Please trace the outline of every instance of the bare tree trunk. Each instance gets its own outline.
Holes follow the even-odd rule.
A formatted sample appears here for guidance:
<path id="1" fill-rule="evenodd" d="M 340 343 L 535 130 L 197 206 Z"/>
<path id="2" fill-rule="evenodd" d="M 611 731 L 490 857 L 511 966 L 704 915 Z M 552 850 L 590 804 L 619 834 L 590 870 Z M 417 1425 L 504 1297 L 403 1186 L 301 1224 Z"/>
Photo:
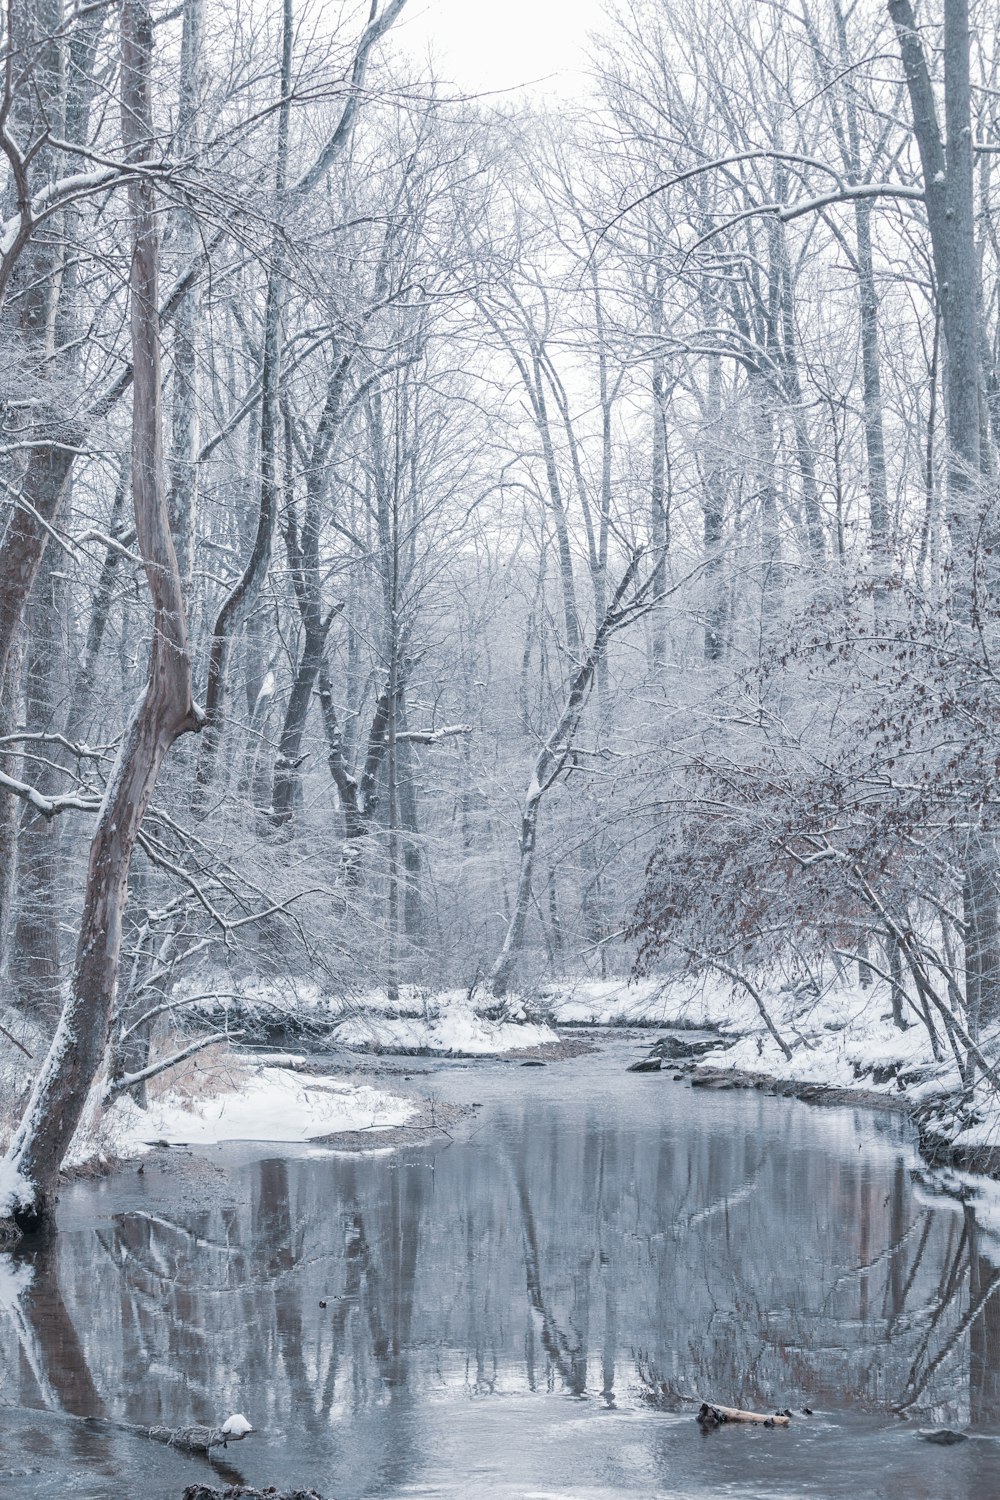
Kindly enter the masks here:
<path id="1" fill-rule="evenodd" d="M 195 813 L 206 814 L 222 739 L 227 668 L 232 643 L 256 603 L 269 567 L 277 503 L 277 455 L 281 345 L 281 321 L 284 290 L 285 240 L 283 233 L 276 231 L 272 239 L 267 280 L 261 362 L 260 476 L 258 522 L 250 555 L 240 576 L 219 610 L 212 634 L 206 691 L 206 716 L 196 771 L 193 804 Z M 275 176 L 276 209 L 280 213 L 286 192 L 291 85 L 293 24 L 291 0 L 284 0 Z"/>
<path id="2" fill-rule="evenodd" d="M 549 492 L 549 506 L 555 528 L 558 554 L 567 650 L 572 661 L 579 660 L 581 648 L 581 633 L 579 611 L 577 605 L 570 538 L 564 499 L 559 479 L 546 399 L 540 352 L 537 348 L 531 348 L 532 368 L 529 376 L 525 376 L 541 441 Z"/>
<path id="3" fill-rule="evenodd" d="M 516 897 L 501 948 L 488 977 L 487 985 L 494 996 L 501 997 L 507 992 L 523 942 L 528 912 L 531 903 L 539 808 L 544 793 L 561 774 L 572 754 L 572 738 L 579 726 L 597 666 L 611 636 L 637 616 L 652 589 L 652 577 L 634 592 L 631 602 L 625 602 L 636 576 L 641 554 L 636 553 L 629 565 L 597 630 L 586 656 L 574 673 L 559 718 L 539 751 L 522 807 L 519 847 L 519 870 Z"/>
<path id="4" fill-rule="evenodd" d="M 0 792 L 0 993 L 7 994 L 9 950 L 13 934 L 16 899 L 17 840 L 21 804 L 12 794 Z M 17 648 L 8 658 L 4 677 L 0 679 L 0 734 L 12 733 L 18 726 L 20 714 L 21 652 Z M 17 777 L 19 757 L 16 751 L 4 749 L 0 753 L 0 772 Z"/>
<path id="5" fill-rule="evenodd" d="M 803 506 L 809 552 L 814 564 L 820 566 L 825 558 L 825 542 L 820 509 L 814 452 L 803 414 L 803 398 L 798 357 L 798 341 L 795 316 L 795 296 L 791 266 L 785 234 L 780 229 L 777 234 L 779 261 L 781 353 L 787 399 L 791 408 L 791 420 L 802 487 Z M 783 201 L 787 193 L 787 178 L 780 170 L 777 174 L 778 201 Z"/>
<path id="6" fill-rule="evenodd" d="M 863 384 L 863 418 L 868 464 L 869 514 L 870 545 L 878 583 L 882 585 L 889 567 L 888 504 L 878 332 L 878 297 L 875 280 L 871 233 L 871 200 L 860 199 L 854 204 L 858 252 L 858 272 Z"/>
<path id="7" fill-rule="evenodd" d="M 272 816 L 278 824 L 290 821 L 301 798 L 301 746 L 313 692 L 320 671 L 331 626 L 342 605 L 334 606 L 324 615 L 321 591 L 320 558 L 321 502 L 327 486 L 327 460 L 340 420 L 343 385 L 349 369 L 349 357 L 339 361 L 311 447 L 306 478 L 306 499 L 301 533 L 297 525 L 290 457 L 287 466 L 285 517 L 282 527 L 292 581 L 303 629 L 302 645 L 282 728 L 274 770 Z M 286 450 L 290 448 L 289 423 L 286 416 Z"/>
<path id="8" fill-rule="evenodd" d="M 360 780 L 348 768 L 345 746 L 336 712 L 328 666 L 324 657 L 319 673 L 319 695 L 327 741 L 328 763 L 343 813 L 345 840 L 340 860 L 347 885 L 354 887 L 360 884 L 364 842 L 370 831 L 372 818 L 377 802 L 376 792 L 380 770 L 385 756 L 389 715 L 389 690 L 387 685 L 377 700 L 370 728 L 365 761 Z"/>
<path id="9" fill-rule="evenodd" d="M 722 367 L 720 355 L 713 353 L 707 357 L 707 391 L 701 399 L 702 494 L 701 498 L 705 601 L 704 605 L 703 651 L 705 662 L 718 662 L 724 656 L 725 602 L 722 575 L 722 544 L 725 521 L 725 483 L 722 458 Z M 718 308 L 714 286 L 704 277 L 699 285 L 699 300 L 702 318 L 706 327 L 713 327 L 717 319 Z"/>
<path id="10" fill-rule="evenodd" d="M 784 591 L 784 572 L 782 558 L 775 475 L 774 432 L 771 391 L 768 382 L 757 373 L 751 373 L 750 380 L 754 451 L 760 520 L 762 587 L 765 599 L 775 606 L 775 615 L 780 609 Z"/>
<path id="11" fill-rule="evenodd" d="M 91 608 L 83 659 L 72 683 L 69 708 L 65 720 L 64 733 L 69 740 L 76 740 L 83 729 L 95 682 L 101 649 L 110 614 L 114 588 L 123 559 L 120 548 L 129 540 L 125 525 L 125 505 L 130 466 L 127 457 L 122 462 L 113 502 L 110 524 L 110 540 L 118 545 L 107 546 Z"/>
<path id="12" fill-rule="evenodd" d="M 49 225 L 37 227 L 16 264 L 11 290 L 29 390 L 38 389 L 38 400 L 30 406 L 27 422 L 15 435 L 29 448 L 18 488 L 20 501 L 12 510 L 0 544 L 0 678 L 22 629 L 27 601 L 33 587 L 52 526 L 64 505 L 76 449 L 83 437 L 82 414 L 72 408 L 74 354 L 56 348 L 56 333 L 74 336 L 72 303 L 73 277 L 61 275 L 71 235 L 54 233 Z M 17 192 L 28 197 L 47 186 L 56 174 L 59 154 L 49 140 L 65 135 L 82 143 L 92 85 L 93 50 L 102 21 L 98 16 L 86 19 L 67 50 L 62 43 L 65 30 L 62 0 L 22 0 L 9 8 L 11 58 L 19 58 L 26 71 L 9 98 L 15 131 L 32 161 L 23 160 Z M 11 88 L 13 64 L 9 60 L 4 92 Z M 45 391 L 55 385 L 55 397 Z"/>
<path id="13" fill-rule="evenodd" d="M 968 626 L 972 619 L 972 576 L 976 525 L 974 505 L 982 464 L 981 442 L 980 289 L 974 225 L 973 158 L 968 0 L 946 0 L 944 11 L 944 75 L 945 141 L 941 136 L 933 88 L 910 0 L 888 0 L 888 9 L 895 26 L 910 99 L 913 128 L 920 154 L 938 300 L 941 308 L 946 357 L 949 525 L 958 572 L 952 579 L 953 608 L 959 621 Z M 969 830 L 964 884 L 966 964 L 968 1003 L 981 1026 L 1000 1018 L 1000 930 L 997 911 L 997 857 L 992 837 L 977 826 Z"/>
<path id="14" fill-rule="evenodd" d="M 654 596 L 662 598 L 666 590 L 667 568 L 667 554 L 670 542 L 670 482 L 666 416 L 666 374 L 661 360 L 654 361 L 651 380 L 652 430 L 651 514 L 650 536 L 656 555 L 654 582 Z M 666 621 L 663 606 L 654 602 L 651 625 L 651 653 L 654 672 L 662 673 L 666 665 L 667 647 Z"/>
<path id="15" fill-rule="evenodd" d="M 28 1014 L 36 1015 L 48 1029 L 54 1028 L 61 1008 L 60 979 L 60 925 L 63 909 L 60 890 L 59 829 L 57 821 L 46 817 L 31 807 L 24 807 L 18 833 L 18 889 L 16 922 L 11 952 L 10 988 L 17 1005 Z M 55 731 L 60 694 L 58 681 L 61 646 L 60 582 L 52 565 L 52 550 L 46 549 L 28 608 L 28 645 L 25 678 L 25 721 L 28 731 L 47 733 Z M 34 769 L 31 780 L 44 795 L 59 790 L 57 772 L 47 764 Z"/>
<path id="16" fill-rule="evenodd" d="M 27 600 L 34 585 L 48 538 L 47 528 L 57 519 L 66 495 L 79 432 L 76 428 L 59 428 L 51 440 L 41 442 L 31 451 L 20 487 L 23 503 L 13 510 L 0 544 L 0 673 L 4 669 L 22 631 Z"/>
<path id="17" fill-rule="evenodd" d="M 71 989 L 51 1047 L 5 1159 L 9 1175 L 16 1172 L 19 1184 L 2 1205 L 2 1213 L 22 1231 L 35 1231 L 51 1224 L 59 1170 L 104 1060 L 115 999 L 123 917 L 132 852 L 164 755 L 178 736 L 201 725 L 193 700 L 183 597 L 170 529 L 163 473 L 158 297 L 158 247 L 153 186 L 149 176 L 131 180 L 128 191 L 133 241 L 130 278 L 133 369 L 133 491 L 137 536 L 155 612 L 148 683 L 134 710 L 113 769 L 92 843 Z M 150 84 L 152 24 L 147 0 L 122 0 L 120 13 L 122 125 L 126 150 L 133 160 L 149 159 L 154 147 Z"/>
<path id="18" fill-rule="evenodd" d="M 405 696 L 401 691 L 398 712 L 399 733 L 396 739 L 397 767 L 397 797 L 401 835 L 403 871 L 403 929 L 408 939 L 419 943 L 425 935 L 425 917 L 421 882 L 423 866 L 419 836 L 417 782 L 418 758 L 407 735 L 408 727 L 405 706 Z"/>
<path id="19" fill-rule="evenodd" d="M 859 310 L 861 339 L 863 423 L 868 464 L 869 525 L 871 553 L 876 575 L 876 608 L 880 608 L 884 599 L 884 584 L 890 561 L 888 554 L 888 504 L 878 326 L 879 302 L 874 269 L 871 229 L 873 200 L 859 197 L 854 202 L 856 241 L 855 266 L 858 280 Z M 808 10 L 804 8 L 804 18 L 820 80 L 831 96 L 831 121 L 850 184 L 863 182 L 862 144 L 856 97 L 851 75 L 851 61 L 846 20 L 841 0 L 834 0 L 832 9 L 839 51 L 840 77 L 833 77 L 827 53 L 820 41 Z M 843 122 L 832 96 L 835 89 L 843 112 Z"/>
<path id="20" fill-rule="evenodd" d="M 387 741 L 388 866 L 387 919 L 388 941 L 386 969 L 388 999 L 395 1005 L 399 999 L 400 858 L 397 735 L 397 715 L 399 695 L 399 657 L 398 624 L 396 613 L 397 590 L 398 549 L 394 525 L 393 534 L 391 596 L 392 607 L 388 624 L 389 665 Z"/>
<path id="21" fill-rule="evenodd" d="M 173 365 L 173 397 L 170 488 L 169 501 L 172 528 L 183 585 L 189 590 L 192 577 L 197 508 L 199 430 L 197 364 L 201 297 L 200 280 L 194 280 L 181 299 L 174 316 Z M 204 0 L 184 0 L 176 142 L 177 155 L 182 159 L 197 159 L 199 144 L 198 120 L 201 90 L 200 73 L 204 23 Z M 178 210 L 176 228 L 177 246 L 182 264 L 193 262 L 198 251 L 198 227 L 191 206 L 184 204 Z"/>

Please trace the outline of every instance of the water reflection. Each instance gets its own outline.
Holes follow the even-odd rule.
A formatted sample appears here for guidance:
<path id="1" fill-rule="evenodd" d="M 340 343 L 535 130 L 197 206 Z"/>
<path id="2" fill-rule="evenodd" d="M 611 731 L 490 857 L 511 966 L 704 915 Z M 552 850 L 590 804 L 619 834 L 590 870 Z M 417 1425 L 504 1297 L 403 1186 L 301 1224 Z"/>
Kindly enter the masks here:
<path id="1" fill-rule="evenodd" d="M 294 1472 L 334 1493 L 388 1493 L 424 1482 L 435 1462 L 429 1413 L 450 1400 L 502 1413 L 502 1398 L 573 1397 L 613 1414 L 650 1408 L 689 1414 L 691 1398 L 881 1414 L 900 1410 L 930 1421 L 993 1427 L 1000 1414 L 1000 1280 L 972 1216 L 937 1209 L 915 1198 L 895 1126 L 873 1140 L 871 1122 L 746 1095 L 699 1100 L 682 1090 L 643 1095 L 631 1110 L 607 1093 L 548 1100 L 526 1088 L 491 1110 L 488 1126 L 469 1140 L 398 1156 L 298 1156 L 231 1163 L 194 1205 L 150 1171 L 142 1180 L 148 1200 L 95 1229 L 71 1229 L 31 1262 L 32 1280 L 0 1325 L 4 1404 L 172 1426 L 245 1409 L 257 1427 L 291 1445 Z M 102 1465 L 100 1437 L 89 1434 L 87 1462 Z"/>

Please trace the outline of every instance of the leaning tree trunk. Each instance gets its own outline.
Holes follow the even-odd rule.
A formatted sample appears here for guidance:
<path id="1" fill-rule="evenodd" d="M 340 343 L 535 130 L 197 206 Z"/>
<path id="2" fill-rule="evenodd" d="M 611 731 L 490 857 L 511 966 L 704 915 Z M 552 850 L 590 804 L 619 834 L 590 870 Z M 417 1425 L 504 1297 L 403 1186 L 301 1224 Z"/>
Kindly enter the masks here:
<path id="1" fill-rule="evenodd" d="M 517 890 L 513 909 L 501 948 L 488 976 L 487 987 L 494 996 L 501 998 L 507 993 L 522 946 L 532 896 L 539 810 L 542 797 L 563 772 L 573 753 L 573 738 L 579 726 L 598 664 L 611 637 L 646 608 L 655 573 L 635 591 L 630 602 L 625 602 L 637 574 L 641 553 L 636 553 L 629 565 L 597 630 L 586 656 L 574 672 L 560 716 L 538 753 L 522 807 Z"/>
<path id="2" fill-rule="evenodd" d="M 179 568 L 171 537 L 163 474 L 162 426 L 157 287 L 158 245 L 152 182 L 147 176 L 130 182 L 128 192 L 133 241 L 130 277 L 133 368 L 132 482 L 137 537 L 154 606 L 153 635 L 148 682 L 132 714 L 107 788 L 92 843 L 74 969 L 67 1000 L 54 1039 L 5 1160 L 4 1179 L 8 1190 L 0 1212 L 24 1233 L 51 1224 L 59 1170 L 104 1059 L 114 1003 L 129 869 L 134 846 L 164 756 L 177 736 L 200 727 L 200 716 L 192 700 L 191 668 Z M 148 0 L 122 0 L 120 16 L 123 143 L 131 160 L 149 159 L 154 150 L 150 82 L 152 26 Z"/>

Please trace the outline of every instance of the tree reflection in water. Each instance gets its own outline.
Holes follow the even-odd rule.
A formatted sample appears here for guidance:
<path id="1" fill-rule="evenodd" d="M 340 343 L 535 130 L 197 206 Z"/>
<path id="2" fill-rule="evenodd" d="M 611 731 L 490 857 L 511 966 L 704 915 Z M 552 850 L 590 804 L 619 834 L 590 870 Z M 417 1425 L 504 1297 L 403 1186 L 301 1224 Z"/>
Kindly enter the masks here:
<path id="1" fill-rule="evenodd" d="M 774 1404 L 906 1412 L 931 1420 L 992 1426 L 1000 1413 L 1000 1281 L 972 1216 L 931 1207 L 915 1198 L 900 1146 L 886 1139 L 877 1153 L 859 1152 L 848 1127 L 831 1135 L 826 1119 L 748 1099 L 716 1125 L 653 1131 L 584 1104 L 568 1129 L 564 1110 L 535 1099 L 500 1113 L 488 1138 L 391 1156 L 292 1156 L 233 1166 L 223 1202 L 189 1211 L 176 1201 L 159 1212 L 127 1212 L 96 1231 L 70 1229 L 31 1262 L 34 1279 L 1 1329 L 7 1403 L 167 1425 L 214 1420 L 225 1410 L 248 1410 L 256 1428 L 287 1435 L 331 1475 L 364 1471 L 376 1490 L 416 1483 L 426 1461 L 422 1402 L 556 1391 L 611 1406 L 646 1403 L 677 1409 L 704 1393 L 764 1408 Z"/>

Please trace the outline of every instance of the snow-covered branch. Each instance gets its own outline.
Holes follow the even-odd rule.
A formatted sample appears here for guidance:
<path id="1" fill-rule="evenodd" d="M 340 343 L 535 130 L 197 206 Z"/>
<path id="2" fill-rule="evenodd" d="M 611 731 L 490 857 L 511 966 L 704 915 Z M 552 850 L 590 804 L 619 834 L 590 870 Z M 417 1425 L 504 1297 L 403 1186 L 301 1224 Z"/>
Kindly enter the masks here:
<path id="1" fill-rule="evenodd" d="M 244 1033 L 223 1031 L 209 1034 L 194 1040 L 190 1044 L 144 1068 L 131 1073 L 126 1073 L 109 1080 L 102 1097 L 102 1102 L 106 1105 L 135 1086 L 148 1081 L 175 1067 L 192 1056 L 215 1044 L 238 1039 Z"/>
<path id="2" fill-rule="evenodd" d="M 422 745 L 433 745 L 445 739 L 459 736 L 470 735 L 474 732 L 471 724 L 454 724 L 441 727 L 435 730 L 412 730 L 398 731 L 395 738 L 397 743 L 406 743 Z"/>

